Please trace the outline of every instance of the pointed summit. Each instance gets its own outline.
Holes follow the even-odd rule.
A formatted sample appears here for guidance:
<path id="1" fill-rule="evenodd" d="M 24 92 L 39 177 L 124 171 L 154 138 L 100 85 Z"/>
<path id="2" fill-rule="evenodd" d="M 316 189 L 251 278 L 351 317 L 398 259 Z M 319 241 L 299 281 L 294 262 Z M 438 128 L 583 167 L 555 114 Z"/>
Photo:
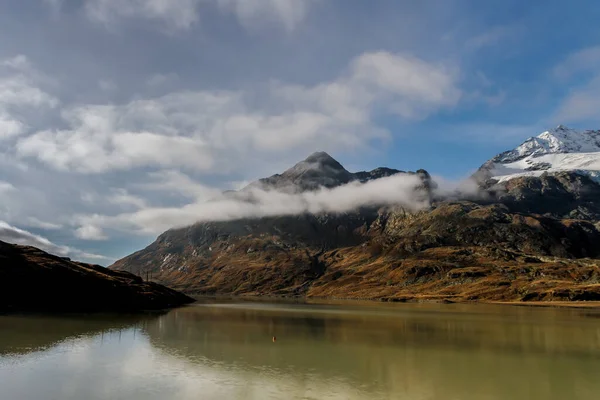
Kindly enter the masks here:
<path id="1" fill-rule="evenodd" d="M 265 188 L 273 188 L 278 190 L 293 191 L 298 191 L 315 190 L 321 187 L 325 187 L 330 188 L 342 185 L 354 180 L 354 175 L 348 171 L 336 160 L 327 153 L 322 151 L 318 151 L 310 155 L 304 160 L 299 162 L 281 174 L 277 174 L 270 177 L 262 179 L 248 186 L 251 187 L 259 186 Z"/>
<path id="2" fill-rule="evenodd" d="M 317 162 L 323 160 L 332 160 L 336 161 L 327 152 L 323 151 L 316 151 L 307 157 L 304 161 L 309 162 Z"/>
<path id="3" fill-rule="evenodd" d="M 554 127 L 554 131 L 562 131 L 569 130 L 571 129 L 566 126 L 561 124 L 559 124 L 555 129 Z"/>
<path id="4" fill-rule="evenodd" d="M 319 151 L 313 153 L 309 156 L 303 161 L 295 165 L 298 166 L 302 164 L 308 165 L 312 164 L 316 164 L 321 167 L 326 167 L 335 169 L 340 170 L 345 170 L 343 166 L 336 160 L 327 153 L 323 151 Z"/>
<path id="5" fill-rule="evenodd" d="M 304 160 L 298 163 L 291 168 L 287 170 L 280 176 L 286 180 L 300 186 L 304 189 L 315 189 L 319 187 L 333 187 L 350 182 L 354 176 L 348 171 L 336 160 L 326 152 L 320 151 L 312 154 Z"/>

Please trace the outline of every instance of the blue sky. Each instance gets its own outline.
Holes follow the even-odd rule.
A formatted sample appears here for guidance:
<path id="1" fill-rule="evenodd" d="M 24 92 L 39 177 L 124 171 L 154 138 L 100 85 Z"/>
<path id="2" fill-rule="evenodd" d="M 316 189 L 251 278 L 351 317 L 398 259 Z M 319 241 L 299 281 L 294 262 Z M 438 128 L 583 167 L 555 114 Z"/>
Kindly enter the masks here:
<path id="1" fill-rule="evenodd" d="M 61 254 L 106 264 L 146 245 L 167 227 L 179 208 L 199 203 L 221 191 L 285 169 L 317 150 L 326 150 L 351 170 L 371 169 L 381 165 L 406 170 L 422 168 L 451 180 L 463 179 L 496 154 L 560 123 L 579 129 L 600 129 L 600 5 L 594 1 L 558 1 L 376 0 L 6 0 L 0 7 L 0 239 L 31 243 Z"/>

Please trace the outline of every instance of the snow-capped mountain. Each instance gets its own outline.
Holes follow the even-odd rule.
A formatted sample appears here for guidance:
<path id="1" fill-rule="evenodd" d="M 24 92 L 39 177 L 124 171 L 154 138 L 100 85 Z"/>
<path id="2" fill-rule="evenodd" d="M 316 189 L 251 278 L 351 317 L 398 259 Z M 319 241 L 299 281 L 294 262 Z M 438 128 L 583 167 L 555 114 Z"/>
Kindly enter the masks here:
<path id="1" fill-rule="evenodd" d="M 560 125 L 555 128 L 542 133 L 535 137 L 530 138 L 513 150 L 502 153 L 485 163 L 480 170 L 479 176 L 483 175 L 487 179 L 493 179 L 499 182 L 504 182 L 517 177 L 528 176 L 539 176 L 546 172 L 551 173 L 567 171 L 586 175 L 600 183 L 600 130 L 593 130 L 579 131 Z"/>

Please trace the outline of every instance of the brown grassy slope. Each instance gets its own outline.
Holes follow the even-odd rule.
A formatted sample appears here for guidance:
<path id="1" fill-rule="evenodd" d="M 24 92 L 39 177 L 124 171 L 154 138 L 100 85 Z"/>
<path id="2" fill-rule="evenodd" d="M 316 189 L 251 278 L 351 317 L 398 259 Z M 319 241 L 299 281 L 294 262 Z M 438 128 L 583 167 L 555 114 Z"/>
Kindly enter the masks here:
<path id="1" fill-rule="evenodd" d="M 197 294 L 276 296 L 296 296 L 363 299 L 387 299 L 397 301 L 416 299 L 429 299 L 463 301 L 472 300 L 501 301 L 600 300 L 600 267 L 596 260 L 578 260 L 555 258 L 535 258 L 525 254 L 499 250 L 492 247 L 462 246 L 458 247 L 446 246 L 428 249 L 399 258 L 393 249 L 383 254 L 373 255 L 370 246 L 330 250 L 320 257 L 320 267 L 311 269 L 308 258 L 300 265 L 284 262 L 279 264 L 264 260 L 257 256 L 253 259 L 237 254 L 228 259 L 227 265 L 199 268 L 191 274 L 173 273 L 164 276 L 174 287 Z M 302 259 L 298 253 L 298 262 Z"/>
<path id="2" fill-rule="evenodd" d="M 314 283 L 306 295 L 324 297 L 382 298 L 396 300 L 425 299 L 519 301 L 524 300 L 600 300 L 600 269 L 597 263 L 588 260 L 536 259 L 519 253 L 507 252 L 499 253 L 497 249 L 488 247 L 452 247 L 448 246 L 428 249 L 400 260 L 391 253 L 374 257 L 355 249 L 337 253 L 325 276 Z"/>
<path id="3" fill-rule="evenodd" d="M 406 213 L 401 210 L 383 213 L 368 227 L 362 244 L 326 249 L 298 243 L 287 243 L 278 236 L 252 235 L 224 238 L 210 242 L 210 252 L 199 252 L 189 244 L 177 242 L 177 253 L 168 244 L 143 254 L 146 266 L 153 269 L 162 280 L 177 288 L 194 294 L 265 295 L 383 299 L 435 299 L 508 301 L 523 300 L 600 300 L 599 262 L 592 258 L 600 256 L 600 234 L 593 224 L 576 220 L 558 220 L 537 215 L 513 213 L 501 205 L 484 206 L 462 202 L 441 204 L 432 210 L 415 214 Z M 125 259 L 114 266 L 136 267 Z"/>
<path id="4" fill-rule="evenodd" d="M 106 311 L 132 311 L 169 308 L 193 301 L 189 297 L 156 283 L 143 282 L 141 278 L 126 272 L 112 271 L 100 266 L 74 262 L 49 254 L 33 247 L 14 245 L 0 242 L 0 311 L 70 311 L 83 312 Z"/>

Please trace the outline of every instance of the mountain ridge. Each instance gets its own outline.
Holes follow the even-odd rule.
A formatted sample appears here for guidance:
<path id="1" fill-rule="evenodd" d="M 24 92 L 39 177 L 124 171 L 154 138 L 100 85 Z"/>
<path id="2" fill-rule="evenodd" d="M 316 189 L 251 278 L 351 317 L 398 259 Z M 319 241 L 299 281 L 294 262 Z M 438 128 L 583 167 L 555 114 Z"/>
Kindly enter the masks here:
<path id="1" fill-rule="evenodd" d="M 548 171 L 537 176 L 516 176 L 508 180 L 479 179 L 479 193 L 468 200 L 449 200 L 435 193 L 436 184 L 425 170 L 406 172 L 384 167 L 352 174 L 326 153 L 315 153 L 284 172 L 253 183 L 265 189 L 303 191 L 337 187 L 350 183 L 363 183 L 398 174 L 417 176 L 422 184 L 414 189 L 429 195 L 431 207 L 418 211 L 399 206 L 369 206 L 350 212 L 291 215 L 220 222 L 199 222 L 184 228 L 167 231 L 148 247 L 116 262 L 111 268 L 143 273 L 149 271 L 166 283 L 189 293 L 202 294 L 306 296 L 394 299 L 500 300 L 505 301 L 537 300 L 600 299 L 600 272 L 598 265 L 587 259 L 598 257 L 600 206 L 600 186 L 587 176 L 576 171 Z"/>

